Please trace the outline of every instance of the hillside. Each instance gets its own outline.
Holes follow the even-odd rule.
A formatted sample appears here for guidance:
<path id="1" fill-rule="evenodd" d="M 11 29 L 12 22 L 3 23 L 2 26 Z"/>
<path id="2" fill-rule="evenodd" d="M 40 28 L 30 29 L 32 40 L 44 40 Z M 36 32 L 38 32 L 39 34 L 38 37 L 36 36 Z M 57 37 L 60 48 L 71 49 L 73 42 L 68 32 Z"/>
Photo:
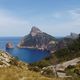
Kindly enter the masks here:
<path id="1" fill-rule="evenodd" d="M 72 43 L 68 44 L 67 45 L 67 46 L 63 48 L 56 51 L 55 53 L 51 54 L 51 56 L 47 58 L 46 58 L 43 60 L 42 61 L 31 64 L 29 64 L 29 67 L 31 67 L 31 69 L 35 70 L 36 69 L 35 66 L 38 66 L 39 70 L 42 70 L 45 66 L 47 69 L 48 66 L 60 64 L 65 63 L 65 65 L 68 60 L 68 63 L 71 59 L 73 62 L 71 64 L 74 64 L 75 57 L 76 58 L 80 57 L 80 36 L 76 39 L 72 40 Z M 47 73 L 49 77 L 50 74 L 50 76 L 54 74 L 51 74 Z M 76 63 L 79 64 L 80 66 L 80 63 Z M 70 64 L 68 65 L 69 67 Z M 63 67 L 62 69 L 64 69 Z M 80 71 L 80 68 L 79 69 Z M 73 73 L 74 75 L 74 72 Z M 74 78 L 75 78 L 75 77 L 74 76 Z"/>
<path id="2" fill-rule="evenodd" d="M 76 39 L 67 41 L 68 43 L 67 42 L 67 47 L 61 48 L 63 49 L 57 50 L 55 53 L 56 58 L 57 57 L 59 61 L 65 61 L 73 59 L 77 57 L 80 57 L 80 36 Z"/>
<path id="3" fill-rule="evenodd" d="M 12 56 L 8 53 L 1 50 L 0 53 L 0 80 L 66 80 L 64 79 L 57 78 L 53 77 L 53 78 L 46 77 L 40 74 L 39 72 L 35 72 L 28 69 L 28 65 L 27 64 L 20 61 L 17 61 L 14 57 L 10 57 Z"/>
<path id="4" fill-rule="evenodd" d="M 28 70 L 26 65 L 25 64 L 21 62 L 19 65 L 20 66 L 16 66 L 12 65 L 9 67 L 4 67 L 0 68 L 0 80 L 51 80 L 51 79 L 43 76 L 38 73 L 37 73 L 33 71 Z M 55 77 L 54 80 L 56 80 Z"/>
<path id="5" fill-rule="evenodd" d="M 48 58 L 46 58 L 43 60 L 39 62 L 35 63 L 36 64 L 37 64 L 40 63 L 39 64 L 43 62 L 44 64 L 45 65 L 55 64 L 53 63 L 57 62 L 57 63 L 66 61 L 71 60 L 77 57 L 80 57 L 80 35 L 78 38 L 73 40 L 74 39 L 64 38 L 64 40 L 65 43 L 62 42 L 63 45 L 67 44 L 65 45 L 67 46 L 61 46 L 63 47 L 60 46 L 59 50 L 58 48 L 56 52 L 51 54 Z M 59 44 L 56 46 L 59 47 Z M 61 39 L 62 40 L 63 42 L 63 39 Z M 46 63 L 44 63 L 44 62 L 45 62 Z"/>
<path id="6" fill-rule="evenodd" d="M 36 63 L 31 64 L 27 64 L 17 60 L 17 59 L 13 57 L 8 53 L 4 51 L 1 50 L 0 53 L 0 80 L 15 80 L 13 79 L 18 80 L 27 80 L 25 79 L 32 80 L 73 80 L 77 79 L 78 80 L 79 78 L 80 77 L 76 77 L 74 76 L 74 79 L 70 78 L 59 78 L 55 77 L 53 73 L 52 72 L 52 67 L 51 69 L 46 67 L 53 65 L 54 63 L 54 65 L 59 63 L 62 62 L 70 60 L 80 56 L 80 37 L 78 38 L 74 40 L 73 39 L 73 43 L 68 45 L 68 47 L 61 49 L 57 51 L 53 54 L 51 54 L 51 56 L 47 58 L 46 59 Z M 73 70 L 71 66 L 71 69 L 67 68 L 69 69 L 66 69 L 66 73 L 68 74 L 72 74 L 72 76 L 75 75 L 75 74 L 79 74 L 80 66 L 78 70 L 77 67 L 77 66 L 75 66 L 74 69 L 75 71 L 77 68 L 77 71 L 76 72 L 70 71 Z M 48 69 L 44 71 L 44 74 L 41 74 L 41 70 L 44 70 L 44 67 Z M 16 75 L 13 75 L 14 74 Z"/>

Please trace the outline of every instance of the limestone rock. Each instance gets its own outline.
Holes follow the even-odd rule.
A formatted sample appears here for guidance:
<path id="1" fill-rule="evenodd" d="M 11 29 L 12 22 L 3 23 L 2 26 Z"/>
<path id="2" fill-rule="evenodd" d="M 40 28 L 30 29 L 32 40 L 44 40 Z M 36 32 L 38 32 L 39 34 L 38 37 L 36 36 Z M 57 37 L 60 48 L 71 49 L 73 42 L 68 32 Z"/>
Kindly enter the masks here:
<path id="1" fill-rule="evenodd" d="M 50 50 L 55 50 L 56 39 L 52 36 L 46 33 L 41 31 L 41 30 L 35 27 L 32 27 L 32 29 L 31 29 L 30 33 L 27 35 L 21 40 L 21 42 L 18 44 L 18 47 L 20 47 L 20 48 L 35 48 L 40 50 L 49 50 L 50 49 Z M 48 48 L 50 48 L 48 49 Z"/>
<path id="2" fill-rule="evenodd" d="M 6 48 L 14 48 L 12 43 L 10 42 L 9 41 L 6 45 Z"/>

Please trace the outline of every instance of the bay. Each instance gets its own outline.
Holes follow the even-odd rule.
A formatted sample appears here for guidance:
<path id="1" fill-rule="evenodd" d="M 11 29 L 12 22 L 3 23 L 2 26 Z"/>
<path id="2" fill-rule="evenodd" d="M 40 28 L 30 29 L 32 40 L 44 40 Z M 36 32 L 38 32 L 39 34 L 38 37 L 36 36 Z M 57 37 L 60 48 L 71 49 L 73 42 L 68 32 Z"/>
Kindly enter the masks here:
<path id="1" fill-rule="evenodd" d="M 10 53 L 12 56 L 16 57 L 21 60 L 28 63 L 32 63 L 37 62 L 49 56 L 49 52 L 45 51 L 43 51 L 35 49 L 22 48 L 18 48 L 16 47 L 17 45 L 20 41 L 22 37 L 0 37 L 0 49 L 3 50 L 4 50 Z M 6 49 L 6 45 L 8 42 L 12 42 L 14 44 L 14 48 L 12 49 Z"/>

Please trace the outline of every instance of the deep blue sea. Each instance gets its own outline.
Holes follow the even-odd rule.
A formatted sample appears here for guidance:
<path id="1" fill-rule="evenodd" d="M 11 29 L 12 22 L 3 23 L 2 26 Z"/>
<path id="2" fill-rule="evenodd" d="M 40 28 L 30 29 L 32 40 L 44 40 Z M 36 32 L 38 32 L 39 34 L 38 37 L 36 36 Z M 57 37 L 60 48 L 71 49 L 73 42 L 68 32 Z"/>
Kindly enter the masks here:
<path id="1" fill-rule="evenodd" d="M 16 47 L 19 42 L 20 42 L 21 38 L 22 37 L 0 37 L 0 49 L 4 50 L 8 52 L 13 56 L 18 57 L 18 59 L 22 60 L 23 61 L 28 63 L 32 63 L 37 62 L 49 56 L 50 54 L 46 51 L 42 51 L 34 49 L 27 49 L 23 48 L 21 49 Z M 8 42 L 12 42 L 14 45 L 14 49 L 6 49 L 6 45 Z"/>

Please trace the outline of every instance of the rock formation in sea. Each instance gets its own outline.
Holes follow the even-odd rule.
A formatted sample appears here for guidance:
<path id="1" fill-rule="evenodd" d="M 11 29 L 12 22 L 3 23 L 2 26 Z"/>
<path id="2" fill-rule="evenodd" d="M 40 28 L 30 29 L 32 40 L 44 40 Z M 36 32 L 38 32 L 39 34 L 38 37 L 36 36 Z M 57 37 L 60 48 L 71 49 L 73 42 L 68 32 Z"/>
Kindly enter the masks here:
<path id="1" fill-rule="evenodd" d="M 53 51 L 54 52 L 56 47 L 56 43 L 57 43 L 56 39 L 52 36 L 46 33 L 41 31 L 41 30 L 36 27 L 32 27 L 32 28 L 29 34 L 25 36 L 24 37 L 18 45 L 19 48 L 34 48 L 42 50 L 46 50 Z"/>
<path id="2" fill-rule="evenodd" d="M 12 42 L 8 42 L 6 45 L 6 48 L 14 48 L 13 43 Z"/>

